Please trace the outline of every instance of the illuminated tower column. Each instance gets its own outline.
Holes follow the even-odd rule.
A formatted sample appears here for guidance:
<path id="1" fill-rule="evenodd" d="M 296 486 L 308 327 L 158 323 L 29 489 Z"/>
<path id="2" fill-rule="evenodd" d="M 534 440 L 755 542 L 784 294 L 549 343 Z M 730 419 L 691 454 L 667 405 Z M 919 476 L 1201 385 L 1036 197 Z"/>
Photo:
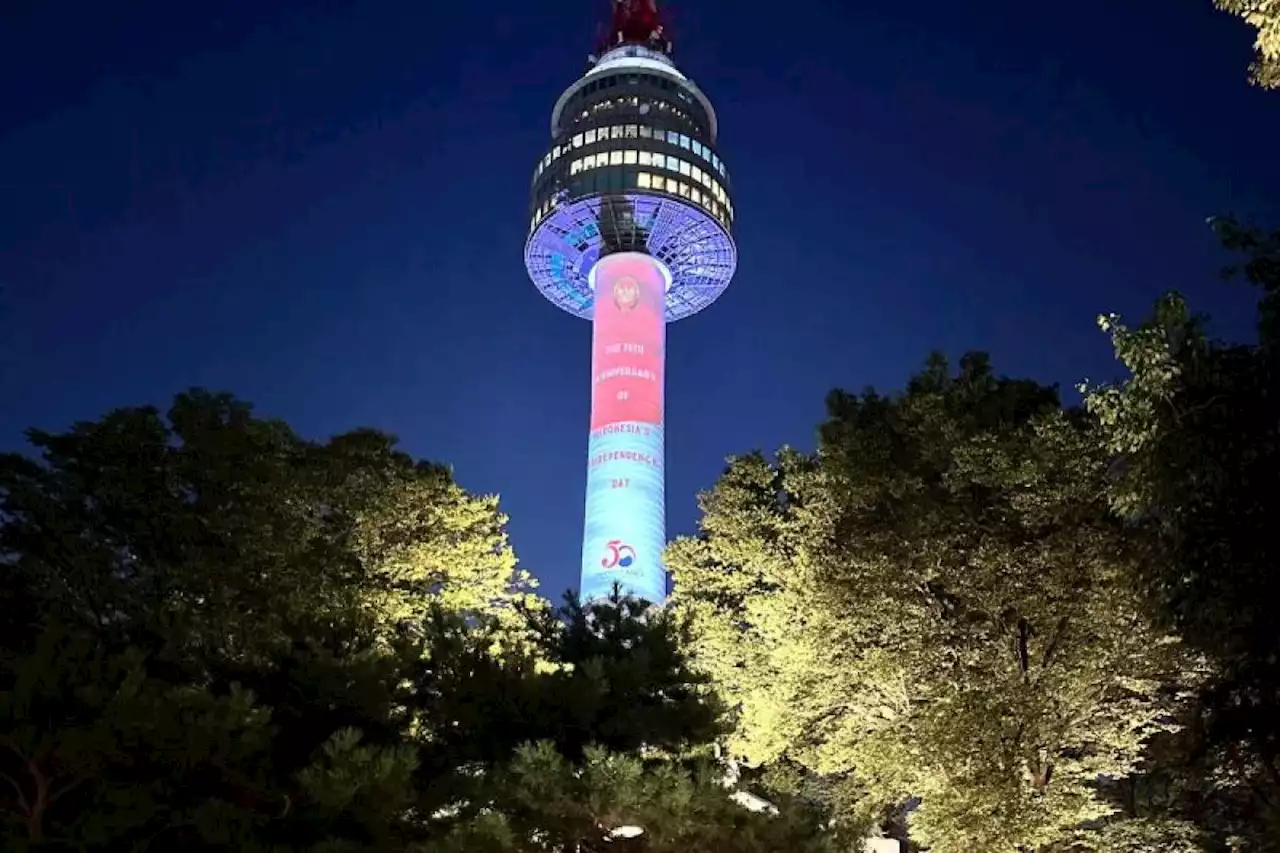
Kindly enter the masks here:
<path id="1" fill-rule="evenodd" d="M 660 604 L 666 596 L 666 576 L 660 557 L 665 542 L 664 449 L 664 374 L 666 324 L 694 315 L 717 299 L 733 277 L 737 258 L 732 233 L 734 214 L 727 169 L 717 149 L 717 117 L 708 97 L 671 60 L 672 43 L 653 0 L 612 0 L 612 22 L 586 73 L 561 94 L 551 114 L 551 144 L 535 167 L 525 265 L 536 286 L 554 305 L 593 323 L 591 415 L 580 593 L 585 600 L 608 595 L 616 582 L 625 592 Z"/>
<path id="2" fill-rule="evenodd" d="M 592 268 L 588 278 L 595 295 L 593 321 L 591 417 L 588 457 L 588 475 L 580 592 L 584 599 L 608 595 L 615 581 L 622 579 L 632 594 L 659 603 L 666 595 L 666 577 L 659 558 L 665 543 L 664 440 L 665 297 L 671 278 L 667 267 L 658 260 L 641 252 L 622 252 L 604 256 Z"/>

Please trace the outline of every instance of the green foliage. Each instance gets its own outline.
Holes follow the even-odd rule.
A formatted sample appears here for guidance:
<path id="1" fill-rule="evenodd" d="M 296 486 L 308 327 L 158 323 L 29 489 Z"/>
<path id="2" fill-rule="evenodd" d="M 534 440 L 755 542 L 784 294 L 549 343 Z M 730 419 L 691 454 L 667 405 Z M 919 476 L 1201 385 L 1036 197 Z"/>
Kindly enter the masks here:
<path id="1" fill-rule="evenodd" d="M 221 696 L 187 685 L 172 685 L 147 676 L 144 656 L 134 648 L 115 655 L 86 635 L 53 623 L 39 633 L 26 655 L 6 654 L 3 670 L 5 688 L 0 694 L 0 758 L 12 824 L 18 831 L 5 849 L 22 849 L 20 843 L 44 841 L 49 834 L 99 845 L 117 832 L 158 832 L 163 825 L 198 820 L 220 803 L 201 801 L 227 790 L 223 783 L 252 792 L 256 779 L 183 780 L 176 769 L 201 761 L 228 767 L 249 766 L 268 746 L 267 716 L 246 692 L 236 687 Z"/>
<path id="2" fill-rule="evenodd" d="M 620 850 L 671 853 L 716 853 L 726 851 L 837 851 L 838 837 L 821 831 L 818 816 L 797 811 L 779 816 L 755 813 L 731 801 L 720 770 L 706 761 L 686 766 L 613 753 L 598 747 L 588 748 L 582 762 L 571 762 L 549 742 L 523 746 L 505 770 L 497 788 L 501 793 L 488 812 L 459 829 L 459 838 L 447 840 L 444 850 L 569 850 L 591 853 Z"/>
<path id="3" fill-rule="evenodd" d="M 517 571 L 495 498 L 470 496 L 441 467 L 412 461 L 384 434 L 362 429 L 319 444 L 301 440 L 283 423 L 254 418 L 248 406 L 231 398 L 197 391 L 178 396 L 166 420 L 151 408 L 122 409 L 59 436 L 32 430 L 30 440 L 45 455 L 43 464 L 13 454 L 0 457 L 6 523 L 0 531 L 0 550 L 20 555 L 21 570 L 44 605 L 94 626 L 114 625 L 130 637 L 163 624 L 220 645 L 219 652 L 238 657 L 260 652 L 290 619 L 346 610 L 354 601 L 388 624 L 423 614 L 430 603 L 452 610 L 509 613 L 530 599 L 531 578 Z"/>
<path id="4" fill-rule="evenodd" d="M 372 769 L 406 761 L 396 737 L 406 714 L 396 709 L 396 673 L 407 666 L 393 629 L 398 618 L 435 606 L 489 610 L 511 621 L 529 593 L 514 564 L 493 499 L 469 497 L 438 467 L 417 465 L 378 433 L 359 431 L 321 445 L 302 441 L 283 424 L 253 418 L 247 406 L 228 397 L 195 392 L 179 396 L 165 420 L 153 409 L 124 409 L 60 435 L 31 432 L 43 460 L 0 456 L 0 554 L 5 555 L 3 657 L 0 661 L 0 759 L 9 850 L 33 844 L 72 849 L 298 849 L 345 837 L 368 841 L 385 810 L 385 781 Z M 318 783 L 347 774 L 364 795 L 339 807 L 326 800 Z M 371 741 L 367 749 L 336 752 L 339 736 L 355 726 Z M 282 821 L 289 826 L 287 842 L 277 836 Z"/>
<path id="5" fill-rule="evenodd" d="M 1280 475 L 1280 232 L 1269 234 L 1226 220 L 1212 221 L 1225 246 L 1245 259 L 1235 272 L 1260 289 L 1257 344 L 1235 345 L 1212 342 L 1176 293 L 1162 299 L 1149 319 L 1132 330 L 1111 315 L 1100 320 L 1131 377 L 1119 385 L 1089 389 L 1087 402 L 1102 424 L 1108 449 L 1118 458 L 1109 498 L 1133 526 L 1153 533 L 1140 577 L 1154 613 L 1207 658 L 1211 675 L 1202 691 L 1182 769 L 1195 796 L 1198 819 L 1224 837 L 1239 837 L 1249 850 L 1280 849 L 1280 641 L 1272 611 L 1280 590 L 1274 530 L 1280 522 L 1280 503 L 1275 486 Z"/>
<path id="6" fill-rule="evenodd" d="M 1209 848 L 1210 841 L 1203 829 L 1188 821 L 1161 819 L 1142 818 L 1112 821 L 1096 832 L 1081 833 L 1080 841 L 1066 846 L 1064 853 L 1199 853 Z"/>
<path id="7" fill-rule="evenodd" d="M 432 803 L 446 832 L 440 850 L 713 851 L 828 850 L 840 836 L 821 831 L 823 813 L 798 799 L 776 815 L 755 814 L 730 800 L 732 789 L 709 749 L 723 730 L 720 706 L 703 677 L 689 670 L 679 649 L 687 639 L 688 625 L 669 612 L 644 610 L 635 601 L 616 597 L 585 606 L 570 600 L 561 621 L 545 620 L 538 632 L 537 660 L 511 652 L 500 659 L 485 654 L 483 641 L 457 626 L 431 632 L 452 651 L 428 654 L 428 661 L 448 661 L 459 675 L 445 675 L 434 689 L 445 703 L 457 699 L 477 713 L 467 717 L 462 706 L 434 707 L 431 717 L 461 721 L 454 731 L 437 730 L 425 750 L 439 768 L 451 763 L 466 770 L 447 776 L 448 796 Z M 621 827 L 642 827 L 645 832 L 634 838 L 609 835 Z M 525 674 L 514 681 L 503 676 L 514 671 Z"/>
<path id="8" fill-rule="evenodd" d="M 853 779 L 842 788 L 847 814 L 868 814 L 915 797 L 910 835 L 936 852 L 1037 850 L 1073 837 L 1078 827 L 1115 811 L 1097 780 L 1134 770 L 1150 737 L 1171 727 L 1178 692 L 1169 686 L 1185 662 L 1172 636 L 1152 623 L 1130 578 L 1139 550 L 1106 503 L 1108 456 L 1090 419 L 1059 407 L 1054 389 L 994 376 L 984 355 L 966 355 L 955 374 L 936 356 L 899 396 L 832 394 L 816 455 L 783 450 L 772 463 L 758 454 L 733 460 L 719 484 L 703 498 L 702 536 L 674 543 L 666 556 L 677 582 L 676 606 L 695 626 L 697 655 L 738 715 L 732 749 L 754 765 L 788 760 L 822 775 Z"/>
<path id="9" fill-rule="evenodd" d="M 709 753 L 723 729 L 721 705 L 679 651 L 690 630 L 682 620 L 623 599 L 551 613 L 532 597 L 527 576 L 517 571 L 494 499 L 468 496 L 441 467 L 412 462 L 381 434 L 361 430 L 321 444 L 302 441 L 282 424 L 253 418 L 245 404 L 198 392 L 178 397 L 166 421 L 151 409 L 122 410 L 61 435 L 31 434 L 44 459 L 0 456 L 0 844 L 5 851 L 237 851 L 241 853 L 422 853 L 549 850 L 551 843 L 609 850 L 827 850 L 833 836 L 820 830 L 823 815 L 801 803 L 774 817 L 736 806 Z M 637 838 L 603 839 L 622 825 L 645 827 Z"/>
<path id="10" fill-rule="evenodd" d="M 1280 0 L 1214 0 L 1216 7 L 1242 19 L 1257 30 L 1255 45 L 1257 56 L 1250 68 L 1251 81 L 1260 87 L 1271 89 L 1280 88 Z"/>

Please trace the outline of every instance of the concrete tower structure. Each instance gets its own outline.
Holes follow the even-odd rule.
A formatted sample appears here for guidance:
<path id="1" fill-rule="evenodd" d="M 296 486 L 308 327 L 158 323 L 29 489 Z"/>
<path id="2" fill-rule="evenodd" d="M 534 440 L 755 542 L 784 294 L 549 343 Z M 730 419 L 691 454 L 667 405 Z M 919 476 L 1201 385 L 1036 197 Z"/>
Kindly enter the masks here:
<path id="1" fill-rule="evenodd" d="M 737 266 L 728 173 L 717 147 L 717 118 L 709 99 L 672 61 L 672 41 L 654 0 L 612 0 L 612 21 L 585 74 L 563 91 L 550 116 L 551 144 L 535 168 L 525 264 L 535 285 L 553 304 L 593 323 L 591 410 L 581 584 L 583 600 L 608 595 L 616 581 L 625 592 L 661 604 L 667 593 L 667 576 L 660 559 L 665 540 L 664 453 L 665 424 L 664 399 L 666 325 L 705 309 L 725 290 Z"/>

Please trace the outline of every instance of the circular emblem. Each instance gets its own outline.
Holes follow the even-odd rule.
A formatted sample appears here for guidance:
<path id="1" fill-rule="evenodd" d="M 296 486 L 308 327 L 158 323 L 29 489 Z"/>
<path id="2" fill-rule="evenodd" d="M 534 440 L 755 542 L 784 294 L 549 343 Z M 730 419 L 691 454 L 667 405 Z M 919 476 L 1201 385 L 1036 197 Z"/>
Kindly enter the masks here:
<path id="1" fill-rule="evenodd" d="M 612 539 L 607 542 L 604 556 L 600 562 L 603 569 L 628 568 L 633 564 L 636 558 L 636 552 L 633 547 L 625 543 L 620 539 Z"/>
<path id="2" fill-rule="evenodd" d="M 622 276 L 615 281 L 612 288 L 613 299 L 617 307 L 624 312 L 632 310 L 639 302 L 639 284 L 633 276 Z"/>

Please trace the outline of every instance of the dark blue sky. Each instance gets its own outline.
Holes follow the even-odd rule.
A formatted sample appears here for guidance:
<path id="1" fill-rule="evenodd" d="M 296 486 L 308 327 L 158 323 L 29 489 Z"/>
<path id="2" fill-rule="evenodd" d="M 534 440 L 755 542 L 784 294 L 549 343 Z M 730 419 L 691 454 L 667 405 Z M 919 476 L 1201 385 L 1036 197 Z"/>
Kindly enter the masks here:
<path id="1" fill-rule="evenodd" d="M 521 268 L 528 184 L 556 97 L 582 70 L 605 0 L 504 0 L 443 4 L 418 0 L 102 3 L 13 0 L 0 13 L 0 446 L 16 447 L 26 425 L 59 428 L 119 405 L 164 401 L 191 384 L 233 391 L 314 438 L 364 424 L 398 433 L 411 453 L 452 463 L 465 487 L 501 493 L 517 551 L 553 595 L 576 582 L 585 468 L 590 328 L 542 301 Z M 898 386 L 932 348 L 990 350 L 1000 370 L 1065 384 L 1116 374 L 1096 313 L 1140 314 L 1163 289 L 1182 288 L 1225 336 L 1248 333 L 1252 294 L 1215 280 L 1221 258 L 1202 220 L 1228 210 L 1280 221 L 1280 97 L 1245 85 L 1251 31 L 1204 0 L 1085 0 L 1072 4 L 1010 3 L 684 0 L 673 11 L 678 61 L 719 107 L 722 151 L 731 170 L 742 260 L 731 288 L 712 309 L 673 327 L 668 340 L 668 506 L 672 534 L 693 529 L 696 491 L 712 484 L 728 453 L 811 442 L 829 387 Z"/>

